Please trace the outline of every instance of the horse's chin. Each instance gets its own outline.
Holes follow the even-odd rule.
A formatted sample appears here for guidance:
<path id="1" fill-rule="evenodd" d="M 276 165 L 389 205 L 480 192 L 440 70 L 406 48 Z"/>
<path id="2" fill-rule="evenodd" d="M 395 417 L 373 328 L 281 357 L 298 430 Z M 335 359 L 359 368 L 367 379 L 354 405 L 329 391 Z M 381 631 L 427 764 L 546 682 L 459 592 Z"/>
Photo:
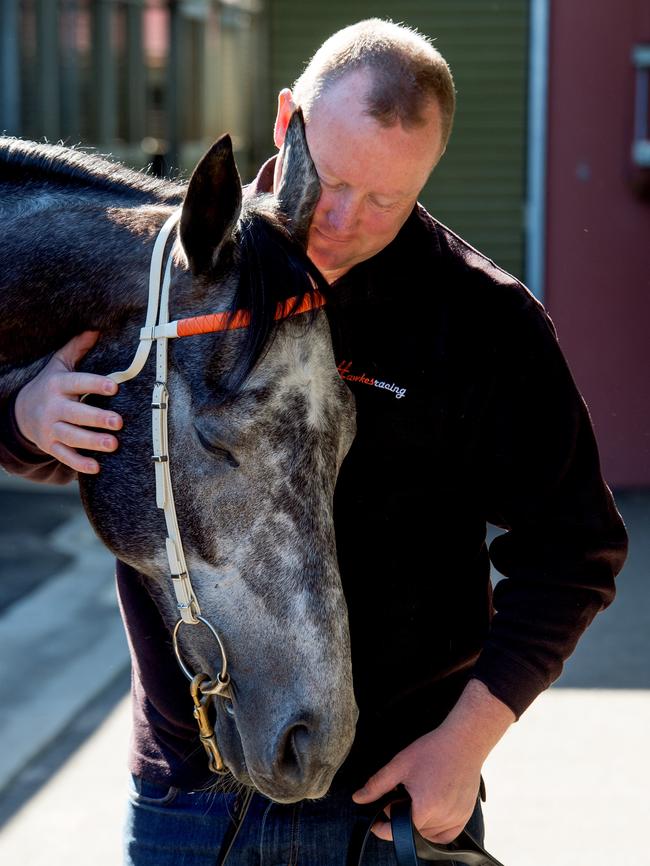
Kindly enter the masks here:
<path id="1" fill-rule="evenodd" d="M 228 768 L 233 777 L 242 785 L 248 788 L 252 788 L 262 795 L 275 802 L 282 804 L 291 804 L 306 799 L 320 799 L 326 795 L 330 787 L 335 771 L 328 767 L 324 768 L 309 780 L 297 785 L 294 781 L 285 781 L 276 778 L 272 779 L 258 772 L 250 771 L 245 763 L 233 762 L 227 762 Z"/>
<path id="2" fill-rule="evenodd" d="M 334 773 L 329 769 L 324 769 L 307 782 L 297 785 L 291 782 L 285 783 L 281 780 L 268 778 L 260 774 L 251 773 L 250 777 L 254 786 L 262 795 L 275 802 L 283 804 L 291 804 L 306 799 L 319 799 L 325 796 L 329 790 Z"/>

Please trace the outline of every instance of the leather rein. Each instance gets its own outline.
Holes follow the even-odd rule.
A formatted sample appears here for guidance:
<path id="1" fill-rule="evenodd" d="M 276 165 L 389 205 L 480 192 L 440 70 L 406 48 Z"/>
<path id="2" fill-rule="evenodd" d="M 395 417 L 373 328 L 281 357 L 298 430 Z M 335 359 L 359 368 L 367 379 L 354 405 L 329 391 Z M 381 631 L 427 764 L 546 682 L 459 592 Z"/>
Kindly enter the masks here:
<path id="1" fill-rule="evenodd" d="M 201 615 L 201 608 L 190 578 L 176 513 L 171 473 L 168 439 L 168 414 L 170 397 L 168 389 L 168 341 L 172 339 L 247 327 L 250 323 L 250 313 L 245 310 L 219 312 L 201 316 L 169 321 L 169 299 L 174 248 L 169 251 L 163 277 L 163 260 L 167 243 L 181 216 L 179 208 L 171 214 L 160 230 L 154 245 L 150 264 L 148 301 L 145 324 L 140 333 L 139 343 L 134 358 L 127 369 L 109 374 L 109 378 L 119 384 L 135 378 L 142 370 L 149 356 L 152 345 L 156 342 L 156 376 L 151 400 L 153 461 L 155 468 L 156 498 L 157 507 L 163 510 L 167 529 L 166 552 L 179 615 L 172 635 L 174 651 L 180 668 L 190 682 L 190 691 L 194 705 L 194 714 L 211 771 L 220 775 L 228 772 L 218 747 L 213 727 L 209 717 L 210 700 L 214 695 L 232 701 L 231 681 L 228 671 L 226 649 L 217 631 L 211 623 Z M 221 670 L 214 680 L 206 673 L 193 673 L 184 660 L 179 647 L 178 635 L 182 625 L 193 626 L 202 625 L 210 631 L 218 644 L 221 655 Z M 279 320 L 324 306 L 325 300 L 321 293 L 315 291 L 300 303 L 294 298 L 278 304 L 274 319 Z"/>

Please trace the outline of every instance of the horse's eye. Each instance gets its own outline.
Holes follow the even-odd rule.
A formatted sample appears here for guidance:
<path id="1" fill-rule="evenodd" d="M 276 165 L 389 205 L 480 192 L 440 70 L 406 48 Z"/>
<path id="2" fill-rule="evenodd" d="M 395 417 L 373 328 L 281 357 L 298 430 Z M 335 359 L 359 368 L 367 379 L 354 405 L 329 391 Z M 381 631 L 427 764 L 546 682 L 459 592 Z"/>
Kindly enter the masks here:
<path id="1" fill-rule="evenodd" d="M 240 465 L 239 461 L 235 458 L 231 451 L 224 447 L 220 443 L 211 441 L 196 427 L 194 427 L 200 444 L 210 454 L 223 460 L 234 468 L 238 468 Z"/>

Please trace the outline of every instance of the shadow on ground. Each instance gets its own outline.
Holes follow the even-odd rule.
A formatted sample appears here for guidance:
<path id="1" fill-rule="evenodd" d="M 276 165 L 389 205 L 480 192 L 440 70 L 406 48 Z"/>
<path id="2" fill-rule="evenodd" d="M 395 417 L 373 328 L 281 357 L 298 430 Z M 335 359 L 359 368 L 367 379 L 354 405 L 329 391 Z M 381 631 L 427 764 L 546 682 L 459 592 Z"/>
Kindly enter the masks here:
<path id="1" fill-rule="evenodd" d="M 130 672 L 121 672 L 104 692 L 81 712 L 61 735 L 40 754 L 24 767 L 0 796 L 0 829 L 43 787 L 47 784 L 106 719 L 130 689 Z M 102 779 L 102 768 L 97 767 L 97 778 Z"/>
<path id="2" fill-rule="evenodd" d="M 0 489 L 0 512 L 2 519 L 0 526 L 0 614 L 16 601 L 34 590 L 55 573 L 64 569 L 71 561 L 72 557 L 56 549 L 48 542 L 51 534 L 80 510 L 79 498 L 67 492 L 56 493 L 52 492 L 43 493 L 37 488 L 33 490 Z"/>

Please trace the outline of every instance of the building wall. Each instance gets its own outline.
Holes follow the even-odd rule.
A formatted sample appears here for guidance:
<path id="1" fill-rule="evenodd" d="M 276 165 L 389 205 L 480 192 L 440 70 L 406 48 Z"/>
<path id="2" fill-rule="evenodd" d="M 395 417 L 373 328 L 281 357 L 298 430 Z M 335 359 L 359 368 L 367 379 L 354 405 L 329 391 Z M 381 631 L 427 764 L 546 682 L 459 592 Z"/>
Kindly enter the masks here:
<path id="1" fill-rule="evenodd" d="M 1 0 L 0 5 L 0 132 L 30 138 L 93 146 L 135 166 L 151 164 L 155 173 L 189 172 L 207 147 L 223 132 L 231 133 L 241 172 L 251 175 L 258 161 L 258 119 L 265 103 L 266 32 L 262 25 L 263 0 Z"/>
<path id="2" fill-rule="evenodd" d="M 268 19 L 270 39 L 270 83 L 273 96 L 282 88 L 292 84 L 306 62 L 326 37 L 342 27 L 368 17 L 387 17 L 416 27 L 431 37 L 452 68 L 458 93 L 457 119 L 446 154 L 422 194 L 421 201 L 438 218 L 509 271 L 523 279 L 527 93 L 528 3 L 523 0 L 402 0 L 314 0 L 307 8 L 302 0 L 268 0 Z M 271 146 L 272 117 L 270 111 L 267 121 Z"/>
<path id="3" fill-rule="evenodd" d="M 617 487 L 650 485 L 650 198 L 641 198 L 635 191 L 630 154 L 633 131 L 634 73 L 629 54 L 636 43 L 650 43 L 650 4 L 645 0 L 592 0 L 588 7 L 578 0 L 556 0 L 551 5 L 549 81 L 549 108 L 547 246 L 545 301 L 558 330 L 560 341 L 591 411 L 600 446 L 605 475 Z"/>

